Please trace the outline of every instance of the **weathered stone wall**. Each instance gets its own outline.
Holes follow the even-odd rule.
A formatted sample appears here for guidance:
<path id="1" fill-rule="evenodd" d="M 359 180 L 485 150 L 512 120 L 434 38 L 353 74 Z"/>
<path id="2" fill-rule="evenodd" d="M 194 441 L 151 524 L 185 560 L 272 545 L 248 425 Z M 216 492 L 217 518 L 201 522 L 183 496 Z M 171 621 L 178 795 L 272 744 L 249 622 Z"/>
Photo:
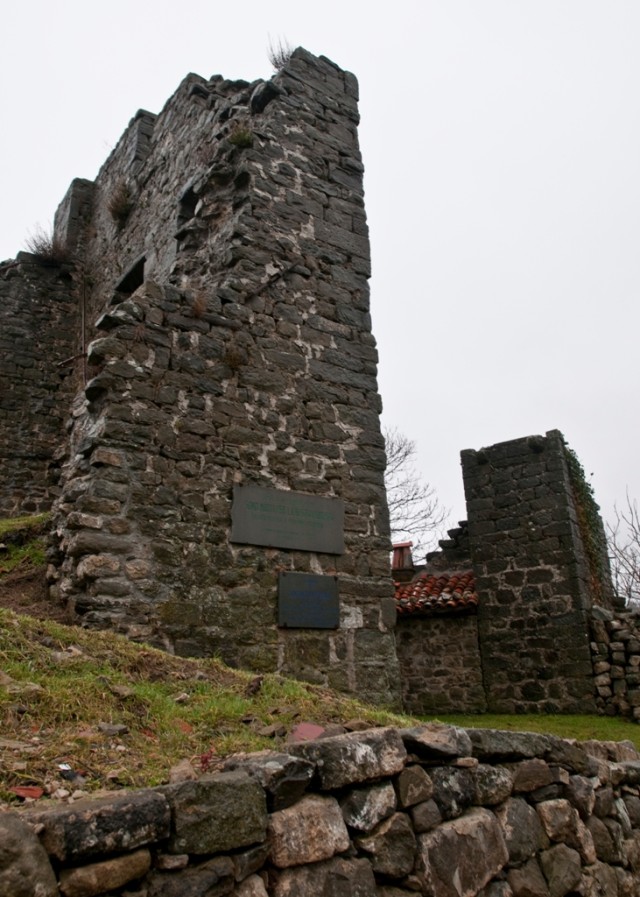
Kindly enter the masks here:
<path id="1" fill-rule="evenodd" d="M 636 609 L 614 612 L 608 609 L 594 608 L 591 621 L 592 637 L 591 647 L 598 708 L 599 712 L 609 715 L 619 715 L 640 721 L 640 611 Z"/>
<path id="2" fill-rule="evenodd" d="M 36 894 L 48 897 L 129 893 L 147 897 L 179 895 L 233 895 L 237 897 L 399 897 L 403 894 L 476 897 L 563 897 L 568 894 L 638 897 L 640 893 L 640 759 L 630 744 L 590 743 L 579 746 L 555 737 L 433 726 L 413 729 L 375 729 L 292 746 L 288 755 L 268 752 L 229 762 L 227 771 L 199 780 L 26 812 L 0 814 L 0 892 L 15 897 Z"/>
<path id="3" fill-rule="evenodd" d="M 467 504 L 471 552 L 479 596 L 478 621 L 483 673 L 489 709 L 510 712 L 589 712 L 595 708 L 588 615 L 593 599 L 589 567 L 574 502 L 562 434 L 552 430 L 544 437 L 536 436 L 498 444 L 482 450 L 462 452 L 462 467 Z"/>
<path id="4" fill-rule="evenodd" d="M 399 677 L 393 637 L 395 616 L 388 562 L 389 534 L 383 478 L 385 460 L 376 377 L 377 357 L 369 313 L 369 252 L 357 134 L 357 83 L 352 75 L 299 49 L 271 82 L 232 82 L 189 75 L 158 116 L 139 111 L 92 186 L 75 180 L 56 218 L 56 235 L 77 258 L 78 277 L 86 290 L 89 382 L 76 403 L 56 516 L 57 560 L 51 594 L 75 608 L 87 625 L 109 627 L 180 653 L 218 655 L 231 664 L 259 670 L 277 670 L 387 703 L 399 699 Z M 230 541 L 233 486 L 249 484 L 344 501 L 344 553 L 257 547 Z M 338 577 L 340 616 L 337 630 L 277 627 L 277 574 L 292 571 Z"/>
<path id="5" fill-rule="evenodd" d="M 20 253 L 17 259 L 0 265 L 0 516 L 15 516 L 48 510 L 57 491 L 58 469 L 57 451 L 61 444 L 72 395 L 78 387 L 81 361 L 74 357 L 81 353 L 77 300 L 69 269 L 43 266 L 32 254 Z"/>
<path id="6" fill-rule="evenodd" d="M 396 627 L 396 646 L 402 677 L 403 705 L 406 711 L 415 715 L 434 715 L 455 712 L 483 712 L 487 705 L 483 686 L 479 647 L 477 614 L 473 612 L 423 615 L 416 614 L 398 615 Z"/>
<path id="7" fill-rule="evenodd" d="M 57 496 L 50 591 L 92 626 L 109 627 L 179 653 L 219 655 L 229 663 L 259 670 L 276 670 L 384 702 L 398 701 L 401 678 L 393 636 L 395 616 L 388 570 L 389 532 L 383 478 L 385 460 L 376 377 L 377 357 L 369 313 L 369 251 L 357 133 L 357 82 L 331 62 L 299 50 L 271 81 L 244 82 L 188 75 L 158 116 L 140 109 L 94 181 L 74 180 L 55 217 L 55 240 L 71 264 L 45 268 L 26 253 L 0 267 L 0 514 L 44 511 Z M 475 620 L 405 623 L 398 639 L 408 706 L 422 712 L 486 708 L 480 678 L 492 710 L 578 711 L 595 708 L 588 619 L 592 604 L 613 607 L 606 580 L 594 574 L 593 520 L 576 490 L 561 434 L 554 432 L 463 454 L 471 550 L 481 598 L 477 620 L 480 657 L 476 653 Z M 344 553 L 252 546 L 230 539 L 233 489 L 246 484 L 344 501 Z M 278 576 L 292 571 L 338 578 L 340 619 L 336 630 L 277 626 Z M 635 674 L 628 670 L 615 686 L 597 678 L 598 706 L 627 712 Z M 466 552 L 467 529 L 453 530 L 441 563 Z M 597 648 L 595 664 L 613 663 Z"/>

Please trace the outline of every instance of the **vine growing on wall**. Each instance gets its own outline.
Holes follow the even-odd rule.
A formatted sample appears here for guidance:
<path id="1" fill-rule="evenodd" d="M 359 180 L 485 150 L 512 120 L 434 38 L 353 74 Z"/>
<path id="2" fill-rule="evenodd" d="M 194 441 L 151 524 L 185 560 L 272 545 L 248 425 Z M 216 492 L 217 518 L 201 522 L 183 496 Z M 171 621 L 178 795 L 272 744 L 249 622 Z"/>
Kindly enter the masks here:
<path id="1" fill-rule="evenodd" d="M 587 478 L 583 467 L 574 450 L 565 444 L 565 454 L 580 533 L 584 545 L 589 572 L 589 579 L 592 596 L 596 603 L 602 603 L 606 595 L 605 583 L 608 577 L 606 566 L 607 551 L 605 536 L 600 516 L 600 509 L 595 499 L 593 489 Z"/>

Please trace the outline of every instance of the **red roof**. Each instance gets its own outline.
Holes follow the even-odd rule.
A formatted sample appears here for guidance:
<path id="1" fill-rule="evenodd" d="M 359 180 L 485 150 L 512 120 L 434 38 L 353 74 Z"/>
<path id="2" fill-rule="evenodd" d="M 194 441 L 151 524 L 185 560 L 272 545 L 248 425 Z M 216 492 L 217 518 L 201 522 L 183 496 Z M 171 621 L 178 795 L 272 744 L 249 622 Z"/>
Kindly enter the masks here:
<path id="1" fill-rule="evenodd" d="M 397 612 L 402 615 L 417 613 L 439 613 L 469 610 L 477 606 L 478 600 L 474 573 L 469 571 L 450 573 L 443 573 L 439 575 L 423 572 L 407 583 L 395 583 L 395 596 Z"/>

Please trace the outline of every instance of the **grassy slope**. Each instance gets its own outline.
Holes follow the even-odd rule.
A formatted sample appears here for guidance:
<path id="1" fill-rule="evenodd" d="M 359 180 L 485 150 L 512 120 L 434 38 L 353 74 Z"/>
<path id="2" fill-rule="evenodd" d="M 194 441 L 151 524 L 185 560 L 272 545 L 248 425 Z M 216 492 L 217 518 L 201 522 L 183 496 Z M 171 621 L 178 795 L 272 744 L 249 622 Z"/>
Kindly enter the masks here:
<path id="1" fill-rule="evenodd" d="M 187 758 L 198 769 L 214 765 L 217 759 L 238 751 L 252 751 L 280 744 L 296 723 L 309 720 L 324 725 L 359 718 L 371 724 L 407 724 L 408 719 L 365 706 L 322 689 L 271 675 L 260 677 L 227 668 L 218 661 L 177 658 L 107 632 L 87 631 L 0 610 L 0 711 L 3 721 L 0 748 L 4 776 L 0 786 L 32 783 L 44 786 L 58 778 L 58 764 L 67 763 L 74 769 L 87 773 L 87 787 L 154 784 L 167 780 L 170 767 Z M 101 730 L 105 725 L 126 726 L 128 731 L 116 735 Z M 274 737 L 261 734 L 268 726 L 277 730 Z"/>
<path id="2" fill-rule="evenodd" d="M 453 714 L 440 717 L 441 721 L 457 726 L 494 728 L 515 731 L 524 731 L 556 735 L 562 737 L 583 740 L 617 741 L 630 740 L 640 751 L 640 727 L 635 723 L 621 718 L 592 715 L 529 715 L 485 714 L 473 716 L 458 714 Z"/>
<path id="3" fill-rule="evenodd" d="M 62 786 L 87 790 L 156 784 L 167 780 L 172 767 L 186 758 L 198 772 L 214 768 L 220 759 L 234 752 L 283 747 L 288 733 L 298 722 L 341 723 L 357 717 L 371 725 L 408 725 L 416 721 L 375 709 L 319 688 L 271 675 L 260 677 L 227 668 L 218 661 L 177 658 L 106 632 L 89 631 L 45 619 L 39 604 L 40 617 L 22 616 L 0 607 L 0 799 L 14 800 L 11 787 L 36 784 L 50 793 Z M 632 723 L 604 717 L 457 715 L 441 719 L 452 724 L 554 733 L 566 737 L 633 741 L 640 750 L 640 728 Z M 41 521 L 4 526 L 0 520 L 0 541 L 8 542 L 15 530 L 26 526 L 25 553 L 30 564 L 37 564 Z M 81 774 L 84 781 L 66 782 L 62 777 L 62 763 Z"/>

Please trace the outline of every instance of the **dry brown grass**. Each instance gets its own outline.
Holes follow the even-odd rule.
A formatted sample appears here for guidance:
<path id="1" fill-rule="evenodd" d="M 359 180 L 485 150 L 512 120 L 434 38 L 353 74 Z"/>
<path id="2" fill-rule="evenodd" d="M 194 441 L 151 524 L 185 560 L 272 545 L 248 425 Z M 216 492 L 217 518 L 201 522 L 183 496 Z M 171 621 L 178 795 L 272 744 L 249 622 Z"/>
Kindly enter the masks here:
<path id="1" fill-rule="evenodd" d="M 26 243 L 27 251 L 30 252 L 43 267 L 59 267 L 72 261 L 71 257 L 62 241 L 52 233 L 46 232 L 42 227 L 37 227 L 35 231 L 27 237 Z"/>
<path id="2" fill-rule="evenodd" d="M 287 41 L 280 38 L 275 42 L 270 39 L 268 49 L 268 58 L 275 71 L 279 71 L 285 67 L 292 55 L 293 49 Z"/>
<path id="3" fill-rule="evenodd" d="M 107 208 L 109 212 L 119 229 L 123 227 L 127 220 L 134 206 L 133 196 L 130 188 L 124 180 L 120 180 L 114 187 L 107 201 Z"/>

